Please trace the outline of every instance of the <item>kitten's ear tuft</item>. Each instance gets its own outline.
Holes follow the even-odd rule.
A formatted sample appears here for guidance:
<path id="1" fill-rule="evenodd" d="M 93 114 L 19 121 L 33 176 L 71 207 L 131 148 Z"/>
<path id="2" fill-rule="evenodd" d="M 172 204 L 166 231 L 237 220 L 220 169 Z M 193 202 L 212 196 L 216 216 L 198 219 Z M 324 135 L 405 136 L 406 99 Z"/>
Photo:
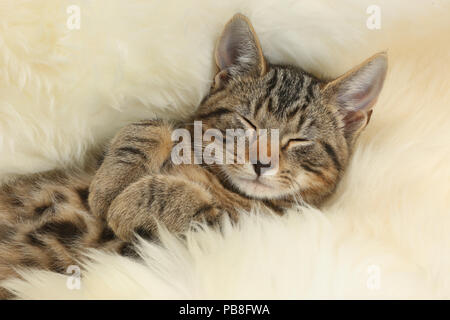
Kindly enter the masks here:
<path id="1" fill-rule="evenodd" d="M 265 74 L 266 70 L 266 64 L 259 41 L 251 24 L 248 18 L 241 14 L 236 14 L 226 25 L 218 41 L 215 52 L 215 57 L 216 63 L 222 74 L 226 73 L 228 76 L 233 77 L 247 73 L 261 76 Z"/>
<path id="2" fill-rule="evenodd" d="M 333 104 L 337 106 L 339 110 L 343 115 L 345 130 L 349 135 L 354 135 L 360 132 L 367 124 L 370 119 L 373 107 L 382 89 L 387 70 L 388 61 L 386 53 L 382 52 L 373 56 L 361 64 L 335 80 L 327 84 L 323 89 L 325 96 L 329 98 Z"/>

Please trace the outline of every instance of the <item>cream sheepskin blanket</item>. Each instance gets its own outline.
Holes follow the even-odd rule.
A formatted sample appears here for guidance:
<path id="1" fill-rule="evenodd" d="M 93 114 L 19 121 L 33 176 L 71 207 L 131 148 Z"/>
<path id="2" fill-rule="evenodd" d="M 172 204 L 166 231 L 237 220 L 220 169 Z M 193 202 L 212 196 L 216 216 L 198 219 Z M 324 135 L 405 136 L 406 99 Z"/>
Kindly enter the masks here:
<path id="1" fill-rule="evenodd" d="M 333 199 L 321 211 L 311 208 L 282 217 L 247 215 L 237 227 L 228 226 L 223 233 L 208 229 L 189 235 L 186 244 L 165 233 L 162 247 L 147 242 L 142 245 L 143 263 L 100 252 L 92 252 L 93 261 L 82 272 L 80 286 L 69 285 L 73 279 L 65 275 L 31 270 L 24 273 L 25 281 L 10 281 L 9 285 L 21 298 L 34 299 L 61 298 L 224 299 L 395 298 L 450 298 L 450 42 L 450 1 L 314 0 L 289 1 L 129 0 L 1 0 L 0 5 L 0 175 L 3 181 L 14 175 L 80 164 L 86 151 L 102 145 L 124 124 L 137 119 L 153 117 L 174 117 L 192 112 L 208 89 L 214 72 L 212 55 L 215 42 L 225 22 L 236 12 L 246 14 L 253 23 L 266 54 L 271 61 L 296 64 L 318 76 L 335 77 L 378 51 L 388 50 L 390 67 L 383 92 L 374 110 L 371 123 L 362 136 L 351 164 Z M 73 16 L 78 8 L 81 16 L 79 30 Z M 367 28 L 374 25 L 379 12 L 380 29 Z"/>

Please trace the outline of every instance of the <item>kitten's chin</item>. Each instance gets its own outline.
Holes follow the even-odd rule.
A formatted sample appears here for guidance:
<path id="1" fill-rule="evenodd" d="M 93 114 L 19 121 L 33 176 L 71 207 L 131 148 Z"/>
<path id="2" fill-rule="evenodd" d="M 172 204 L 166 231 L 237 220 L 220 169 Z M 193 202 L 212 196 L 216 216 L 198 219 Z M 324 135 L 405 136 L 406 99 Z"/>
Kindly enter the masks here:
<path id="1" fill-rule="evenodd" d="M 272 184 L 272 185 L 265 181 L 251 179 L 239 178 L 232 179 L 233 183 L 238 190 L 242 193 L 250 197 L 261 199 L 273 199 L 280 198 L 286 195 L 286 192 L 279 188 Z"/>

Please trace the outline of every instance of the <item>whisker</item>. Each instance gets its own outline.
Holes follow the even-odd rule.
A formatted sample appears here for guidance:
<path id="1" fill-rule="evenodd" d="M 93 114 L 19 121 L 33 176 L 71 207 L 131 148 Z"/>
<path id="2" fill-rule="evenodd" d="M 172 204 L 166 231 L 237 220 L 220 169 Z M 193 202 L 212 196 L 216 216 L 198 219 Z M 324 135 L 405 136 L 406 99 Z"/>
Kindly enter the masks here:
<path id="1" fill-rule="evenodd" d="M 300 211 L 300 207 L 304 207 L 306 203 L 305 202 L 300 192 L 299 191 L 300 189 L 300 185 L 295 180 L 291 180 L 291 185 L 293 193 L 292 195 L 294 200 L 296 204 L 297 205 L 295 209 L 298 211 Z M 298 189 L 295 188 L 296 184 L 298 188 Z"/>

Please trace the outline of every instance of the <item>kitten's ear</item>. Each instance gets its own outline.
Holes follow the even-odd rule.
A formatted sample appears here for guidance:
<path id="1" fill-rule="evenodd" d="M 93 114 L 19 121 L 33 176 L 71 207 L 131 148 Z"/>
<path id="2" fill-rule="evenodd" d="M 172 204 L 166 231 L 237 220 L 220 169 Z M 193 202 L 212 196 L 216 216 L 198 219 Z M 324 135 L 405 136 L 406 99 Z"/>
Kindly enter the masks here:
<path id="1" fill-rule="evenodd" d="M 227 23 L 218 41 L 215 52 L 215 57 L 216 63 L 220 70 L 218 76 L 222 81 L 228 77 L 234 77 L 242 74 L 249 73 L 260 76 L 265 74 L 267 66 L 265 61 L 259 41 L 251 24 L 248 18 L 243 15 L 238 13 Z"/>
<path id="2" fill-rule="evenodd" d="M 323 89 L 324 94 L 332 103 L 338 107 L 340 113 L 342 113 L 345 127 L 345 131 L 348 138 L 356 136 L 368 123 L 372 112 L 372 108 L 376 102 L 383 85 L 387 70 L 387 54 L 383 52 L 373 56 L 361 64 L 335 80 L 327 84 Z"/>

